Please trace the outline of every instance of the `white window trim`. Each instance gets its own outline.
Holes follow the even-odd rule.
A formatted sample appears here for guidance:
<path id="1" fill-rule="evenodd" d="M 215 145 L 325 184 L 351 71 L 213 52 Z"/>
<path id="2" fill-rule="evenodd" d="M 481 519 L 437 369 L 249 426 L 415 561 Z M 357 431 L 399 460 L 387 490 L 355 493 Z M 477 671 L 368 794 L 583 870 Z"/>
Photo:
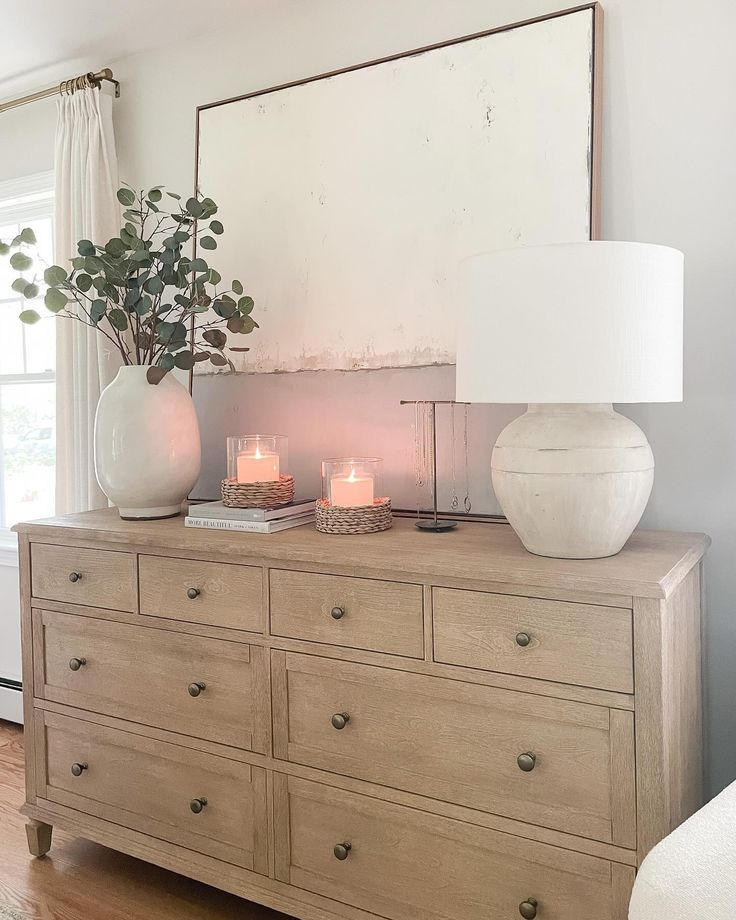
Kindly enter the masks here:
<path id="1" fill-rule="evenodd" d="M 8 180 L 0 181 L 0 224 L 9 223 L 15 223 L 22 219 L 30 220 L 47 214 L 49 209 L 49 202 L 54 196 L 54 170 Z"/>
<path id="2" fill-rule="evenodd" d="M 46 217 L 49 211 L 49 204 L 54 198 L 54 170 L 31 175 L 0 181 L 0 224 L 9 224 L 24 220 L 32 220 L 37 217 Z M 11 529 L 0 527 L 0 566 L 18 567 L 18 545 L 17 536 Z M 47 377 L 44 373 L 38 377 Z M 2 382 L 10 382 L 7 378 Z"/>

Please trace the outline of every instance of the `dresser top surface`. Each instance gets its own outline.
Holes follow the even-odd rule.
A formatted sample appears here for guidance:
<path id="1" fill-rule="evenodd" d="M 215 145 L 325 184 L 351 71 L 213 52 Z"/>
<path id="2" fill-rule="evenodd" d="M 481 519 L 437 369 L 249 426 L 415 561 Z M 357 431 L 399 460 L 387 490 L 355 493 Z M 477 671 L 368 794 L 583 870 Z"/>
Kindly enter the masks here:
<path id="1" fill-rule="evenodd" d="M 268 535 L 185 527 L 183 517 L 160 521 L 138 522 L 122 521 L 114 508 L 22 523 L 15 529 L 35 540 L 97 542 L 154 549 L 159 552 L 169 549 L 188 554 L 221 557 L 223 561 L 289 562 L 354 574 L 366 573 L 401 580 L 416 576 L 466 580 L 486 584 L 515 584 L 570 591 L 618 594 L 645 597 L 666 597 L 704 554 L 711 540 L 703 534 L 637 530 L 618 556 L 592 560 L 570 560 L 541 557 L 528 553 L 510 527 L 502 523 L 461 523 L 456 530 L 442 534 L 419 532 L 411 519 L 395 519 L 393 529 L 376 535 L 323 535 L 308 525 Z"/>

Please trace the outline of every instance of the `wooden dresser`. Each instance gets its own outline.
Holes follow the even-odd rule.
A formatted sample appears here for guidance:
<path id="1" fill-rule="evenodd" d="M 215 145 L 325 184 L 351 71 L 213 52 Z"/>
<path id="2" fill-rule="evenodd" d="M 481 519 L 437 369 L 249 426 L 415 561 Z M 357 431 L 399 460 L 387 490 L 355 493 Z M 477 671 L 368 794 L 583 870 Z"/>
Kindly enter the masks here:
<path id="1" fill-rule="evenodd" d="M 542 920 L 624 920 L 636 867 L 651 847 L 700 805 L 702 760 L 700 674 L 701 568 L 706 536 L 638 531 L 618 557 L 584 562 L 530 556 L 505 524 L 467 524 L 446 535 L 422 534 L 400 519 L 389 533 L 353 537 L 321 535 L 308 526 L 269 536 L 185 529 L 182 520 L 123 523 L 112 509 L 19 526 L 22 573 L 28 836 L 32 854 L 49 850 L 53 825 L 306 920 L 508 920 L 538 917 Z"/>

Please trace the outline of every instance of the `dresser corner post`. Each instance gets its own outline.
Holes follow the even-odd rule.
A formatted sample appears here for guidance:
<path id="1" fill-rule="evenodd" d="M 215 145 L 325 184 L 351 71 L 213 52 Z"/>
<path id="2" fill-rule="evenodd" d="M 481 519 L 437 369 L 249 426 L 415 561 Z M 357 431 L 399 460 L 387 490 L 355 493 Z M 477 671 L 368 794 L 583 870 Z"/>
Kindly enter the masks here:
<path id="1" fill-rule="evenodd" d="M 634 634 L 636 701 L 635 705 L 638 815 L 637 828 L 639 865 L 653 847 L 699 808 L 703 801 L 703 736 L 701 638 L 701 568 L 696 564 L 682 579 L 665 599 L 634 598 Z"/>

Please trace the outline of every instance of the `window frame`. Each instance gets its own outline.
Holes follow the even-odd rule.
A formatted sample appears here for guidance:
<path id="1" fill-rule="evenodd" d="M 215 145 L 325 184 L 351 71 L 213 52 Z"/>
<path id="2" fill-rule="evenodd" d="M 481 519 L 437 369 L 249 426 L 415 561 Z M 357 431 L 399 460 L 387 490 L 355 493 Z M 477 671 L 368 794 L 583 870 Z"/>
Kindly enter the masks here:
<path id="1" fill-rule="evenodd" d="M 53 222 L 54 208 L 54 172 L 51 170 L 26 176 L 0 181 L 0 225 L 26 222 L 50 217 Z M 18 566 L 17 536 L 10 528 L 0 526 L 0 565 Z M 56 370 L 26 374 L 0 374 L 0 385 L 21 384 L 54 383 L 56 379 Z M 0 305 L 18 301 L 14 298 L 0 298 Z"/>

